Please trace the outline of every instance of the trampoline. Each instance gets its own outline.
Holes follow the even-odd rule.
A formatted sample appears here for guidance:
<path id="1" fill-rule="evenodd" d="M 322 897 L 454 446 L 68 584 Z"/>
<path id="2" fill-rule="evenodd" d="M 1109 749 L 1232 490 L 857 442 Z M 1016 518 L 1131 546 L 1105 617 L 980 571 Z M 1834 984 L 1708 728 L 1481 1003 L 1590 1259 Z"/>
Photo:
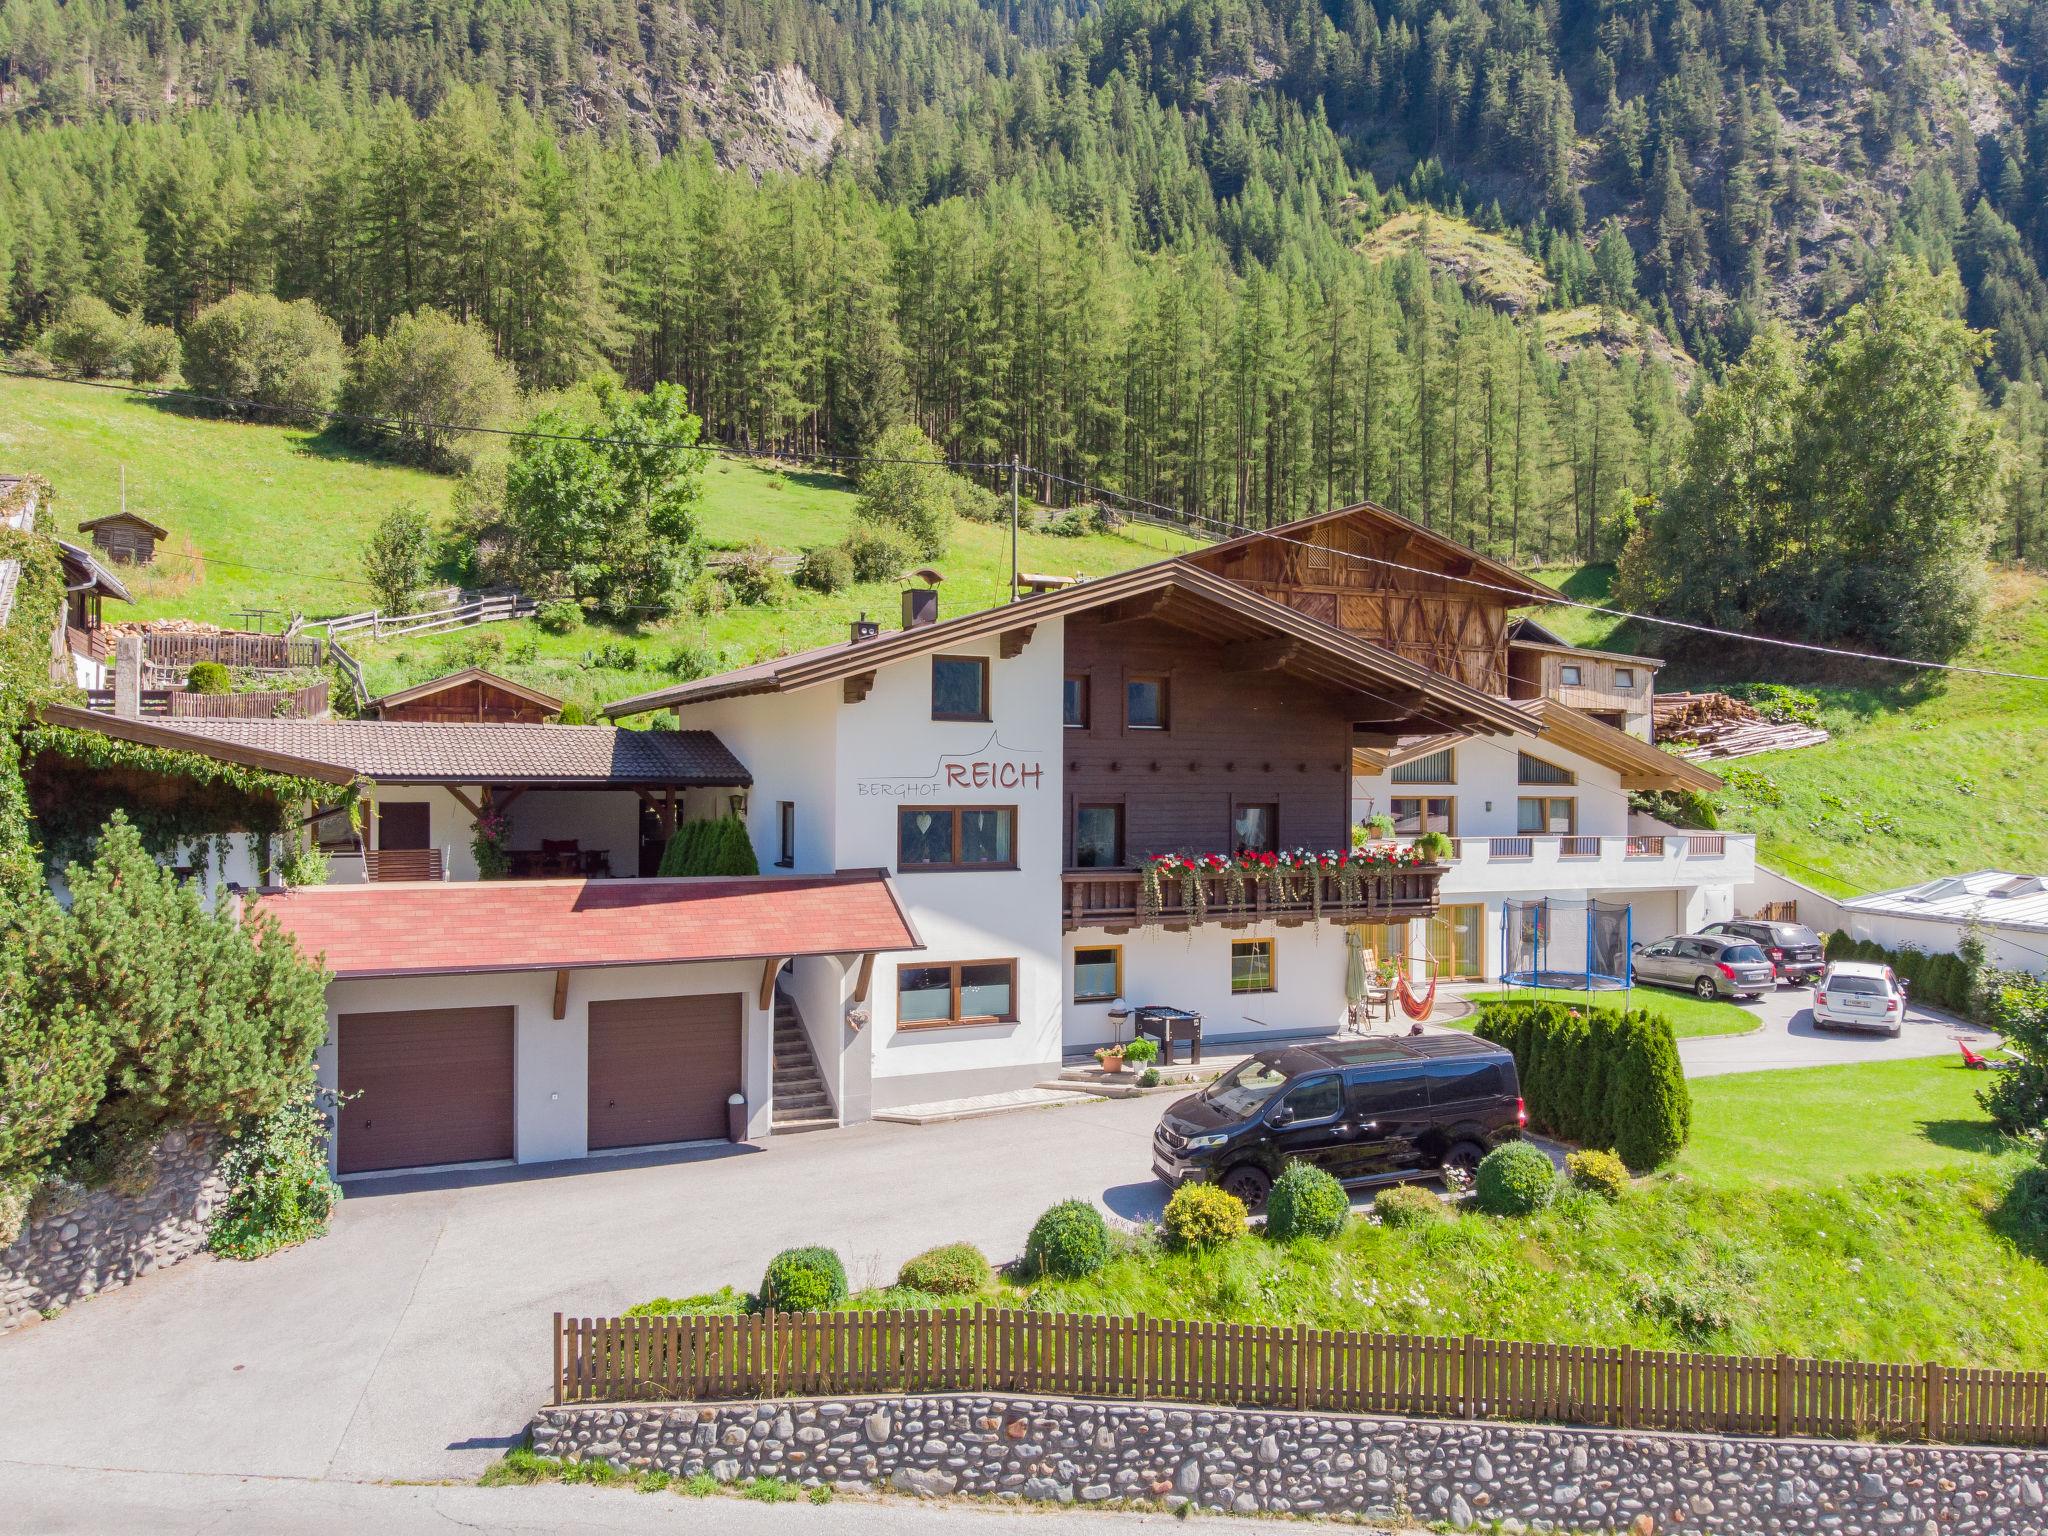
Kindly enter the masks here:
<path id="1" fill-rule="evenodd" d="M 1503 907 L 1502 981 L 1506 986 L 1593 991 L 1627 990 L 1632 985 L 1631 964 L 1632 920 L 1629 904 L 1544 898 L 1533 900 L 1505 900 Z"/>

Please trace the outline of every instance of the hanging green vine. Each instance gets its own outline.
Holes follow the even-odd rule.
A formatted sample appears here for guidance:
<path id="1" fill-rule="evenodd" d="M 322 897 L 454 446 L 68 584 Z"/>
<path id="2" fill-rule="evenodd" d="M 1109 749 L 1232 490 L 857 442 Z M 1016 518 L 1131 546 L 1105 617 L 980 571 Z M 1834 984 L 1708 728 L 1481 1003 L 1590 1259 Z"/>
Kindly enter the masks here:
<path id="1" fill-rule="evenodd" d="M 48 536 L 0 527 L 0 563 L 10 571 L 13 591 L 8 622 L 0 625 L 0 894 L 15 899 L 5 904 L 14 908 L 42 885 L 44 876 L 25 779 L 22 737 L 37 704 L 57 692 L 51 676 L 50 632 L 61 612 L 64 590 L 61 559 L 55 541 Z M 35 496 L 47 521 L 51 499 L 48 483 L 30 476 L 0 498 L 0 519 L 17 510 Z"/>

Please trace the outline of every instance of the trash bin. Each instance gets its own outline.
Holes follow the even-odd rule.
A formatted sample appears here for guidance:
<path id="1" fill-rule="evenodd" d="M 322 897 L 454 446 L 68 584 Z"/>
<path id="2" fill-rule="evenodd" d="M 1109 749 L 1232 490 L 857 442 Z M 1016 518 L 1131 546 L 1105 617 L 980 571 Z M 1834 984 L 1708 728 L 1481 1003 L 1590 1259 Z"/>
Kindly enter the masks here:
<path id="1" fill-rule="evenodd" d="M 727 1102 L 728 1114 L 728 1139 L 735 1143 L 744 1143 L 747 1139 L 747 1103 L 743 1094 L 735 1093 L 730 1095 Z"/>

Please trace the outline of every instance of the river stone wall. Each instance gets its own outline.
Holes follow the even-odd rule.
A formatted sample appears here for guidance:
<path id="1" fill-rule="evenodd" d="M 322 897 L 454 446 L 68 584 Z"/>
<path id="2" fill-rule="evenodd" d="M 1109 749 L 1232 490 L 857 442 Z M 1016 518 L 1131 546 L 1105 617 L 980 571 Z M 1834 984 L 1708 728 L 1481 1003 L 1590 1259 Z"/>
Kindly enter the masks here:
<path id="1" fill-rule="evenodd" d="M 1246 1514 L 1344 1515 L 1464 1528 L 1705 1533 L 1720 1536 L 2045 1536 L 2048 1452 L 1732 1438 L 979 1395 L 951 1395 L 703 1405 L 578 1405 L 543 1409 L 532 1426 L 533 1450 L 543 1455 L 736 1481 L 758 1476 L 928 1496 L 990 1496 L 1055 1503 L 1145 1502 Z"/>
<path id="2" fill-rule="evenodd" d="M 204 1249 L 209 1219 L 227 1191 L 218 1169 L 220 1146 L 216 1138 L 197 1128 L 173 1130 L 158 1141 L 146 1157 L 138 1157 L 107 1187 L 89 1191 L 57 1180 L 39 1190 L 19 1237 L 0 1253 L 0 1332 L 188 1258 Z"/>

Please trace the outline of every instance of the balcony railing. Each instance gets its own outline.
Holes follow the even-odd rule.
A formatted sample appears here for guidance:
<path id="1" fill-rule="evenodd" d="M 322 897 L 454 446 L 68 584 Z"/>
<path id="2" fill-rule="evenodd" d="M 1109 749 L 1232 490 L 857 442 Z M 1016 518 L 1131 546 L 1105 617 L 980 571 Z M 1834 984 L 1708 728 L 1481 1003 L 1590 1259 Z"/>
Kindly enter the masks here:
<path id="1" fill-rule="evenodd" d="M 1069 931 L 1083 927 L 1104 927 L 1113 931 L 1153 924 L 1179 929 L 1203 920 L 1234 927 L 1266 922 L 1296 923 L 1315 919 L 1318 905 L 1310 894 L 1283 897 L 1271 881 L 1246 882 L 1242 901 L 1232 899 L 1233 885 L 1223 873 L 1199 875 L 1204 899 L 1199 914 L 1190 908 L 1182 876 L 1172 875 L 1162 880 L 1160 911 L 1149 915 L 1144 909 L 1143 874 L 1137 869 L 1078 869 L 1064 873 L 1064 927 Z M 1340 879 L 1334 874 L 1320 876 L 1320 917 L 1335 923 L 1389 922 L 1431 917 L 1438 908 L 1437 890 L 1445 866 L 1419 865 L 1397 868 L 1381 876 L 1367 874 L 1353 904 L 1346 904 Z"/>
<path id="2" fill-rule="evenodd" d="M 440 848 L 420 849 L 369 850 L 362 854 L 367 879 L 371 882 L 438 880 L 444 879 L 444 858 Z"/>

